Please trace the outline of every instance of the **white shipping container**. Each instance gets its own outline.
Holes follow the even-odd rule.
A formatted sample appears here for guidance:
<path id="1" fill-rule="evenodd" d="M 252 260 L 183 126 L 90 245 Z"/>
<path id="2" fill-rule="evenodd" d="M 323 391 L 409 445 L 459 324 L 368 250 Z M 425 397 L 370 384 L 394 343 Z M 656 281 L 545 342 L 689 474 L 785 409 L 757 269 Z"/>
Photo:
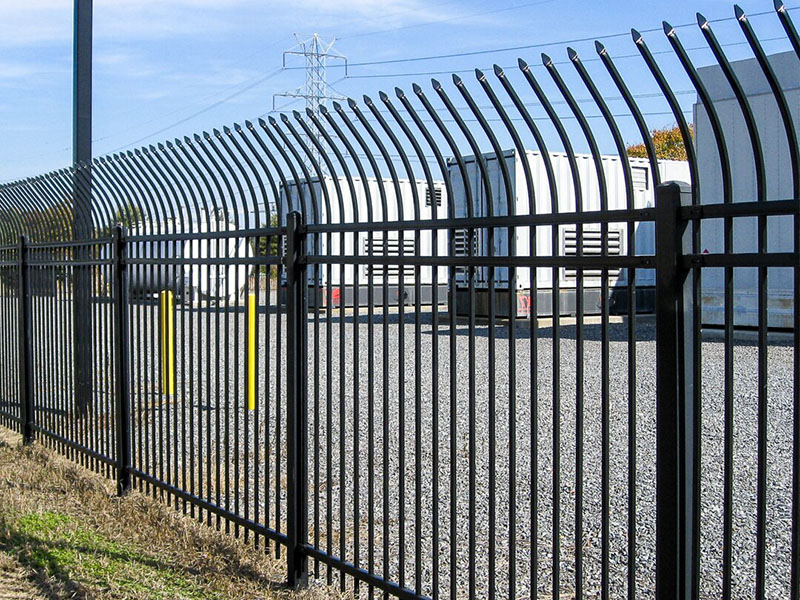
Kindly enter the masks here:
<path id="1" fill-rule="evenodd" d="M 172 290 L 187 298 L 200 299 L 205 298 L 218 300 L 235 297 L 247 283 L 252 266 L 241 264 L 212 265 L 191 263 L 185 264 L 132 265 L 129 276 L 131 294 L 138 296 L 156 294 L 161 291 Z M 172 223 L 168 220 L 160 225 L 155 232 L 141 225 L 135 226 L 127 231 L 132 243 L 130 252 L 133 259 L 148 258 L 201 260 L 211 258 L 247 258 L 253 256 L 252 248 L 246 240 L 235 236 L 216 239 L 198 239 L 174 241 L 136 241 L 135 236 L 156 234 L 167 235 L 173 231 Z M 223 222 L 203 222 L 192 226 L 193 233 L 203 233 L 232 230 L 234 225 Z"/>
<path id="2" fill-rule="evenodd" d="M 494 153 L 483 154 L 490 184 L 492 198 L 491 205 L 494 216 L 534 214 L 549 214 L 553 212 L 549 182 L 542 153 L 527 151 L 524 158 L 530 167 L 535 205 L 532 212 L 529 202 L 526 179 L 521 156 L 513 149 L 503 155 L 511 181 L 512 201 L 509 207 L 501 168 Z M 472 156 L 465 159 L 470 189 L 469 200 L 458 164 L 452 159 L 448 165 L 457 217 L 484 217 L 490 214 L 478 162 Z M 600 255 L 605 244 L 608 256 L 628 255 L 630 244 L 626 223 L 609 223 L 607 236 L 603 240 L 600 223 L 583 225 L 583 255 Z M 558 197 L 557 212 L 572 213 L 576 211 L 575 185 L 567 154 L 552 152 L 548 155 L 553 167 Z M 583 211 L 601 210 L 601 197 L 595 162 L 591 155 L 579 153 L 576 157 Z M 625 181 L 621 161 L 617 155 L 601 156 L 609 210 L 627 209 Z M 647 159 L 628 159 L 632 172 L 634 208 L 653 207 L 655 200 L 654 179 Z M 493 248 L 494 255 L 531 256 L 530 227 L 517 227 L 511 237 L 507 228 L 495 229 Z M 577 255 L 577 225 L 558 225 L 556 255 L 566 256 Z M 654 223 L 636 223 L 635 255 L 652 255 L 654 251 Z M 689 177 L 688 163 L 680 161 L 658 161 L 660 181 L 679 180 L 686 181 Z M 553 256 L 552 226 L 537 226 L 536 231 L 535 256 Z M 531 288 L 531 268 L 517 268 L 513 288 L 521 293 L 521 301 L 528 302 Z M 567 300 L 567 312 L 574 304 L 575 270 L 562 268 L 558 272 L 560 288 L 572 291 L 572 300 Z M 537 290 L 553 290 L 553 272 L 551 268 L 537 268 Z M 473 248 L 473 255 L 489 256 L 487 230 L 479 230 Z M 655 278 L 653 269 L 638 269 L 636 273 L 636 286 L 641 287 L 654 287 Z M 495 290 L 509 289 L 509 268 L 497 267 L 494 271 Z M 601 271 L 584 270 L 584 288 L 599 288 L 601 284 Z M 627 286 L 627 272 L 623 270 L 609 270 L 609 287 Z M 467 231 L 458 231 L 456 241 L 457 254 L 468 255 Z M 476 268 L 476 288 L 488 288 L 488 268 Z M 457 271 L 457 287 L 463 290 L 468 284 L 468 269 L 460 266 Z M 544 299 L 544 312 L 550 311 L 550 300 Z M 523 305 L 517 308 L 521 314 L 526 311 Z M 591 302 L 597 304 L 595 291 Z M 587 312 L 595 307 L 587 304 Z"/>
<path id="3" fill-rule="evenodd" d="M 346 177 L 325 177 L 322 182 L 318 179 L 311 180 L 317 205 L 313 207 L 311 190 L 308 183 L 302 182 L 299 190 L 297 184 L 291 183 L 289 197 L 295 210 L 302 207 L 307 224 L 341 224 L 412 220 L 431 220 L 434 209 L 441 218 L 446 214 L 446 193 L 443 182 L 435 180 L 431 191 L 426 180 L 392 179 L 352 178 L 352 190 Z M 353 256 L 434 256 L 434 236 L 431 230 L 420 230 L 419 233 L 412 231 L 373 232 L 371 237 L 366 231 L 312 235 L 307 237 L 307 250 L 309 254 Z M 352 304 L 352 296 L 357 282 L 361 305 L 367 300 L 367 285 L 371 278 L 375 289 L 374 302 L 380 303 L 386 267 L 390 301 L 396 303 L 400 281 L 405 285 L 404 293 L 406 301 L 413 301 L 415 270 L 414 266 L 387 265 L 363 265 L 347 264 L 347 258 L 339 264 L 334 257 L 329 278 L 327 265 L 320 266 L 316 285 L 323 289 L 322 300 L 326 300 L 325 289 L 332 288 L 336 305 L 343 294 L 347 304 Z M 420 278 L 422 302 L 430 301 L 433 282 L 433 267 L 424 266 L 420 268 Z M 443 230 L 436 235 L 436 255 L 447 255 L 447 232 Z M 446 299 L 447 268 L 441 266 L 438 271 L 441 303 Z M 281 186 L 281 209 L 285 214 L 289 209 L 286 190 Z M 314 268 L 308 268 L 309 285 L 314 286 Z M 328 196 L 326 203 L 323 183 Z M 300 191 L 304 194 L 301 204 Z"/>

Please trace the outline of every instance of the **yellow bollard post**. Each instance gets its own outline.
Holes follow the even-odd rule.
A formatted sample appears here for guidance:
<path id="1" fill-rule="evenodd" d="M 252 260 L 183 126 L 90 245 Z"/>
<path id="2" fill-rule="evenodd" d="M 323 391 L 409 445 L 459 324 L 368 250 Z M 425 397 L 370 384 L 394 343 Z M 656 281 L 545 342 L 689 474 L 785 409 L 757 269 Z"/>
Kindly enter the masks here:
<path id="1" fill-rule="evenodd" d="M 248 375 L 247 384 L 247 388 L 248 410 L 255 410 L 255 389 L 256 391 L 255 370 L 256 338 L 256 317 L 257 313 L 256 298 L 255 294 L 251 293 L 248 295 L 247 316 L 248 329 L 247 348 L 247 371 Z"/>
<path id="2" fill-rule="evenodd" d="M 173 293 L 169 290 L 160 292 L 161 352 L 162 394 L 172 396 L 175 392 L 174 359 L 174 333 L 173 304 Z"/>

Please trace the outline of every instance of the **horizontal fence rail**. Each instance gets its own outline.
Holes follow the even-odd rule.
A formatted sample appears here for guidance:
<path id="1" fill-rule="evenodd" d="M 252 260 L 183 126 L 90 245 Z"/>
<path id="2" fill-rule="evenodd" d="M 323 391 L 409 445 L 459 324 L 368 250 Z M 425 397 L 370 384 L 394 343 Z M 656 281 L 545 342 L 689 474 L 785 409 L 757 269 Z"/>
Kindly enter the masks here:
<path id="1" fill-rule="evenodd" d="M 135 487 L 287 561 L 287 584 L 299 588 L 311 577 L 370 598 L 383 593 L 403 598 L 603 598 L 800 597 L 800 174 L 797 115 L 800 41 L 788 9 L 777 1 L 769 18 L 789 52 L 768 56 L 750 20 L 738 6 L 729 24 L 696 19 L 702 47 L 689 47 L 666 22 L 660 51 L 657 32 L 632 32 L 634 52 L 616 59 L 597 41 L 595 57 L 583 59 L 570 47 L 565 61 L 543 60 L 440 83 L 293 114 L 282 114 L 115 154 L 0 186 L 0 321 L 7 346 L 0 365 L 0 423 L 116 480 L 120 495 Z M 685 160 L 666 160 L 658 152 L 644 98 L 660 101 L 675 124 Z M 696 99 L 691 125 L 672 80 L 687 80 Z M 624 140 L 633 133 L 642 139 L 642 158 L 633 158 Z M 748 61 L 729 61 L 727 47 L 748 48 Z M 701 49 L 714 63 L 699 68 L 693 53 Z M 742 33 L 717 39 L 724 24 Z"/>

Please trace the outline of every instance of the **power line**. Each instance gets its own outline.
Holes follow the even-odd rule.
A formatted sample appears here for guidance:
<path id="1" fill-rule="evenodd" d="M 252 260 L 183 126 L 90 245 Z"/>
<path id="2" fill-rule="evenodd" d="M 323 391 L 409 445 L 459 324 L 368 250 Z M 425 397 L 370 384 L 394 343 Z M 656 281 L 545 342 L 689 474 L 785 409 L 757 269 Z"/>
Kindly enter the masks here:
<path id="1" fill-rule="evenodd" d="M 372 79 L 398 77 L 415 77 L 437 75 L 445 75 L 474 72 L 475 68 L 465 69 L 392 73 L 380 73 L 356 75 L 348 75 L 341 79 Z M 640 53 L 613 55 L 614 61 L 641 57 Z M 788 40 L 784 35 L 760 39 L 762 43 Z M 747 45 L 747 41 L 721 43 L 721 47 L 729 47 Z M 710 50 L 708 46 L 686 47 L 686 51 L 695 51 Z M 654 55 L 674 54 L 674 50 L 659 50 L 650 52 Z M 599 62 L 601 58 L 591 57 L 580 59 L 584 63 Z M 553 61 L 553 65 L 569 65 L 573 62 L 568 60 Z M 506 70 L 516 70 L 518 65 L 500 67 Z M 530 63 L 530 67 L 544 67 L 538 63 Z M 491 67 L 480 68 L 485 71 L 491 70 Z M 352 62 L 350 66 L 356 66 Z"/>
<path id="2" fill-rule="evenodd" d="M 631 35 L 629 31 L 596 36 L 591 36 L 540 43 L 488 49 L 404 58 L 356 62 L 349 63 L 348 67 L 367 66 L 374 66 L 392 64 L 397 64 L 473 56 L 542 48 L 611 39 Z M 726 17 L 715 19 L 709 19 L 709 23 L 716 23 L 734 21 L 737 17 Z M 748 17 L 753 17 L 774 14 L 774 10 L 748 13 Z M 640 33 L 664 32 L 662 26 L 639 30 Z M 698 27 L 696 22 L 673 25 L 675 29 L 690 27 Z M 799 7 L 787 8 L 787 10 L 795 10 Z"/>
<path id="3" fill-rule="evenodd" d="M 283 69 L 279 68 L 251 84 L 239 89 L 220 100 L 216 102 L 158 130 L 120 147 L 110 151 L 109 153 L 113 153 L 138 144 L 195 118 L 200 115 L 205 113 L 239 96 L 283 71 Z"/>

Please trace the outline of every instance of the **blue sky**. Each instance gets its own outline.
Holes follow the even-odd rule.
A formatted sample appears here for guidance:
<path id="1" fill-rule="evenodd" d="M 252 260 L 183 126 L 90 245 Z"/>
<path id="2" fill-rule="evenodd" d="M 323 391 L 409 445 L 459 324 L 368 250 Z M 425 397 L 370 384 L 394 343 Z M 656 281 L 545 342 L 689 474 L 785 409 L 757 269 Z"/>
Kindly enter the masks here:
<path id="1" fill-rule="evenodd" d="M 494 62 L 513 70 L 518 55 L 538 67 L 543 50 L 562 63 L 570 39 L 610 101 L 611 110 L 623 110 L 603 69 L 588 38 L 622 33 L 627 35 L 602 39 L 637 93 L 652 128 L 673 124 L 662 99 L 646 97 L 655 87 L 637 57 L 628 33 L 631 26 L 644 31 L 660 27 L 662 19 L 675 25 L 694 24 L 696 10 L 714 21 L 714 29 L 732 59 L 750 56 L 728 1 L 708 0 L 570 2 L 562 0 L 503 0 L 493 3 L 475 1 L 355 0 L 343 4 L 329 0 L 299 0 L 276 3 L 250 0 L 95 0 L 94 83 L 94 155 L 172 138 L 266 114 L 273 109 L 273 94 L 294 89 L 303 83 L 302 69 L 281 69 L 282 52 L 295 44 L 294 32 L 306 37 L 316 32 L 326 39 L 337 38 L 335 49 L 349 58 L 348 78 L 341 68 L 330 68 L 328 78 L 339 94 L 359 98 L 399 86 L 410 90 L 413 81 L 428 89 L 431 76 L 441 80 L 459 101 L 448 74 L 457 70 L 484 103 L 471 71 L 475 66 L 490 71 Z M 4 135 L 0 151 L 0 182 L 66 166 L 71 160 L 72 0 L 29 0 L 0 3 L 0 126 Z M 751 17 L 768 53 L 788 49 L 782 34 L 775 14 Z M 678 29 L 698 66 L 713 60 L 695 24 Z M 690 87 L 672 54 L 658 55 L 677 92 Z M 570 64 L 558 65 L 579 98 L 589 97 Z M 772 0 L 742 1 L 746 13 L 772 13 Z M 654 52 L 669 48 L 660 30 L 644 34 Z M 480 52 L 467 56 L 407 61 L 414 57 Z M 542 46 L 500 53 L 482 51 L 528 45 Z M 628 142 L 638 142 L 631 122 L 623 129 Z M 543 84 L 552 84 L 542 68 L 535 71 Z M 679 97 L 688 110 L 694 97 L 687 93 Z M 401 59 L 406 62 L 361 64 Z M 800 7 L 800 2 L 786 2 L 788 8 Z M 285 108 L 304 108 L 301 101 Z M 287 65 L 301 67 L 299 58 Z"/>

